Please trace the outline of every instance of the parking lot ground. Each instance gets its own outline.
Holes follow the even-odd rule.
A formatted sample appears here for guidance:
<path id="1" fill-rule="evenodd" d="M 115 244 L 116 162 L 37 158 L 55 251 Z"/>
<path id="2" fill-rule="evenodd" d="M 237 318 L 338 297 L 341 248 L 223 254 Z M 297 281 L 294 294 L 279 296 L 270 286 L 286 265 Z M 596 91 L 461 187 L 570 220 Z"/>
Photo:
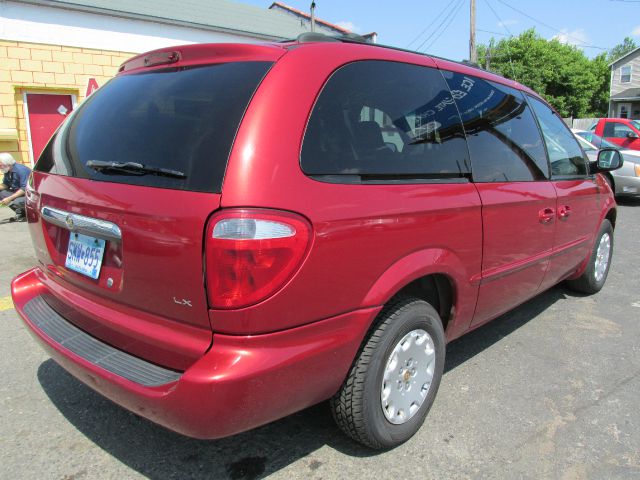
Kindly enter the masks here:
<path id="1" fill-rule="evenodd" d="M 252 431 L 219 441 L 198 441 L 179 436 L 125 411 L 94 393 L 57 366 L 35 343 L 7 301 L 10 278 L 35 264 L 26 224 L 5 223 L 10 211 L 0 209 L 0 358 L 3 380 L 0 386 L 0 479 L 127 479 L 131 478 L 232 479 L 265 478 L 309 479 L 359 478 L 392 479 L 495 478 L 566 479 L 640 478 L 640 218 L 640 200 L 626 200 L 619 207 L 613 262 L 606 287 L 593 297 L 576 296 L 560 285 L 448 346 L 446 369 L 436 402 L 421 431 L 407 443 L 389 452 L 371 452 L 349 441 L 334 425 L 326 403 Z"/>

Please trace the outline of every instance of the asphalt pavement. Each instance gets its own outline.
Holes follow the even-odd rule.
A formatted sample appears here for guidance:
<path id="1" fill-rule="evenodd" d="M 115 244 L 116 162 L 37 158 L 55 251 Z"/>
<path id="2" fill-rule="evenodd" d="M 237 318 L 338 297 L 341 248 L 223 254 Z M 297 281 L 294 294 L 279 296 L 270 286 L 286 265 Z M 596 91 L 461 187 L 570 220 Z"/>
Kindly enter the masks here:
<path id="1" fill-rule="evenodd" d="M 10 278 L 35 264 L 26 223 L 8 223 L 9 209 L 0 209 L 0 358 L 3 380 L 0 386 L 0 478 L 5 479 L 244 479 L 263 478 L 308 480 L 346 478 L 404 479 L 482 478 L 511 479 L 640 479 L 640 200 L 626 200 L 619 207 L 613 263 L 606 286 L 593 297 L 577 296 L 560 285 L 448 346 L 445 373 L 435 404 L 420 432 L 407 443 L 386 453 L 372 452 L 350 441 L 334 426 L 327 404 L 322 404 L 263 427 L 226 439 L 211 442 L 189 439 L 163 429 L 116 406 L 70 376 L 45 354 L 22 325 L 8 298 Z"/>

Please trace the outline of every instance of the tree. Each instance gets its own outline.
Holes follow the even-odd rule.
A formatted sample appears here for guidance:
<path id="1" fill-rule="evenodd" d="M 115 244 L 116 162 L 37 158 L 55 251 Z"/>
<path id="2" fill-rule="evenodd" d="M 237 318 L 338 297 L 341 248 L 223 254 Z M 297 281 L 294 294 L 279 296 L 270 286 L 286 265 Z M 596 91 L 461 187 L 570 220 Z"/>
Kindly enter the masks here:
<path id="1" fill-rule="evenodd" d="M 591 110 L 587 116 L 588 117 L 606 117 L 608 114 L 610 90 L 611 68 L 610 70 L 608 56 L 606 53 L 602 53 L 591 60 L 591 66 L 598 82 L 591 101 Z"/>
<path id="2" fill-rule="evenodd" d="M 597 57 L 597 62 L 590 61 L 583 52 L 574 46 L 564 44 L 555 39 L 547 40 L 536 33 L 534 29 L 530 29 L 515 37 L 501 40 L 491 48 L 482 44 L 478 48 L 478 63 L 485 66 L 489 55 L 489 69 L 517 81 L 531 88 L 545 97 L 563 117 L 582 117 L 602 114 L 606 109 L 602 103 L 603 78 L 607 79 L 606 90 L 608 96 L 608 74 L 603 74 L 604 56 Z"/>
<path id="3" fill-rule="evenodd" d="M 622 43 L 618 44 L 608 51 L 607 63 L 611 63 L 628 53 L 639 47 L 631 37 L 625 37 Z"/>

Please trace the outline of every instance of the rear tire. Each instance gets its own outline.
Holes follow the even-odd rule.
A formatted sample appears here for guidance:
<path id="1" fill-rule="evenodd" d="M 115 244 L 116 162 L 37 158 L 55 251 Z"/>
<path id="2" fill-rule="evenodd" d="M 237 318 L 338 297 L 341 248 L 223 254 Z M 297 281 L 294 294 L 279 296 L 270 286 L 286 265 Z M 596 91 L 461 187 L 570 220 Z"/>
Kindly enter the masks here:
<path id="1" fill-rule="evenodd" d="M 586 269 L 580 277 L 574 280 L 567 281 L 567 285 L 573 290 L 581 293 L 590 294 L 594 294 L 601 290 L 605 283 L 610 266 L 613 250 L 613 228 L 609 220 L 605 219 L 602 223 L 594 244 Z"/>
<path id="2" fill-rule="evenodd" d="M 386 306 L 378 316 L 362 346 L 342 387 L 330 402 L 334 418 L 339 427 L 351 438 L 373 449 L 388 449 L 403 443 L 416 433 L 421 426 L 434 401 L 443 372 L 445 355 L 445 338 L 442 323 L 436 310 L 426 302 L 412 297 L 401 297 Z"/>

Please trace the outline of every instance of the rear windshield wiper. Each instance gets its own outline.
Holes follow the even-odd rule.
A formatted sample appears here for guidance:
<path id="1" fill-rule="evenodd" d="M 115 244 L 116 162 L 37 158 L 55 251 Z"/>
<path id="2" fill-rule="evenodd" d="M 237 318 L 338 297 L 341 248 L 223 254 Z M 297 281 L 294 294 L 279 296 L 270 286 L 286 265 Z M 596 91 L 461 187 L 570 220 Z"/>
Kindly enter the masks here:
<path id="1" fill-rule="evenodd" d="M 161 176 L 166 176 L 178 178 L 187 178 L 186 174 L 180 171 L 158 167 L 151 166 L 133 162 L 118 162 L 110 161 L 90 160 L 86 162 L 86 166 L 103 173 L 116 173 L 132 175 L 144 175 L 149 174 Z"/>

